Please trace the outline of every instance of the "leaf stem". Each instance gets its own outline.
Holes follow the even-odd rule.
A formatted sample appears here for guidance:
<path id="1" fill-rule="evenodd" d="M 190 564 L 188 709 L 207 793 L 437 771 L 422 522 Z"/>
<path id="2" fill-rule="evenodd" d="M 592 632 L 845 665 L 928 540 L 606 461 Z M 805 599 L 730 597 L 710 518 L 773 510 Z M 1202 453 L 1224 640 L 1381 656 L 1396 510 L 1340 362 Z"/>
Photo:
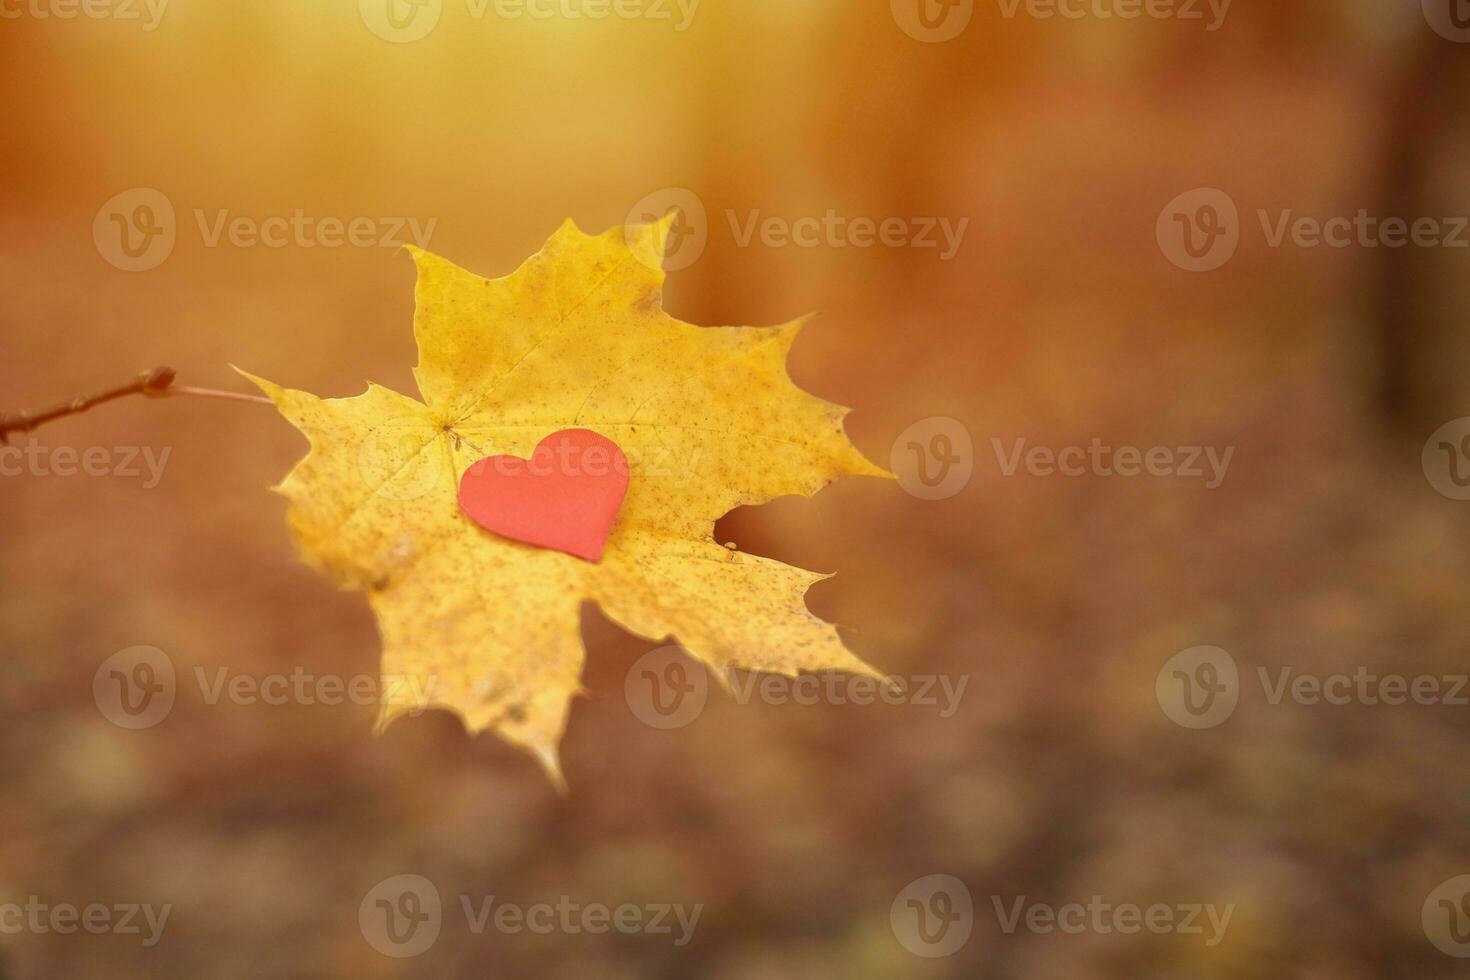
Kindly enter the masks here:
<path id="1" fill-rule="evenodd" d="M 270 400 L 262 396 L 212 389 L 172 385 L 177 373 L 170 367 L 157 367 L 140 373 L 131 381 L 90 395 L 78 397 L 44 410 L 0 413 L 0 444 L 7 443 L 11 432 L 29 432 L 41 425 L 57 419 L 84 412 L 97 405 L 122 397 L 139 394 L 149 397 L 159 397 L 185 395 L 264 403 L 270 405 Z"/>
<path id="2" fill-rule="evenodd" d="M 172 386 L 167 389 L 156 393 L 160 396 L 192 396 L 259 403 L 268 405 L 273 404 L 269 398 L 261 395 L 189 386 Z"/>

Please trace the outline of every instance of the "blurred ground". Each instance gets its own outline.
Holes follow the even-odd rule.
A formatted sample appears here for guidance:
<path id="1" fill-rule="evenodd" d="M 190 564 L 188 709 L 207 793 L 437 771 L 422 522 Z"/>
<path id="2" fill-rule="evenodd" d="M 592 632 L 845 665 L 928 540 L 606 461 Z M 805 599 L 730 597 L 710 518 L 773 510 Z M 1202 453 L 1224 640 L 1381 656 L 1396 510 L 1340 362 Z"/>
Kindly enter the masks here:
<path id="1" fill-rule="evenodd" d="M 0 933 L 0 977 L 57 977 L 1158 977 L 1454 977 L 1465 968 L 1435 947 L 1420 911 L 1436 885 L 1470 871 L 1464 706 L 1269 703 L 1255 673 L 1463 675 L 1470 632 L 1470 505 L 1435 492 L 1419 460 L 1430 432 L 1470 410 L 1456 356 L 1464 340 L 1465 252 L 1414 249 L 1416 320 L 1385 326 L 1374 291 L 1386 249 L 1267 247 L 1256 209 L 1331 217 L 1404 199 L 1382 170 L 1407 107 L 1428 116 L 1419 215 L 1470 214 L 1470 132 L 1453 110 L 1470 86 L 1412 97 L 1415 65 L 1441 46 L 1416 3 L 1236 3 L 1218 32 L 1187 21 L 1007 18 L 991 3 L 951 42 L 912 39 L 882 3 L 705 0 L 687 32 L 657 22 L 474 19 L 451 3 L 431 36 L 398 45 L 373 36 L 350 4 L 172 2 L 155 31 L 113 20 L 1 19 L 0 160 L 0 408 L 36 408 L 166 362 L 189 384 L 242 389 L 228 363 L 322 394 L 357 394 L 365 379 L 412 392 L 412 263 L 396 248 L 207 247 L 192 212 L 436 218 L 432 248 L 481 275 L 508 273 L 567 217 L 600 231 L 660 187 L 690 188 L 708 209 L 709 248 L 669 280 L 666 308 L 691 323 L 772 323 L 820 310 L 792 355 L 800 385 L 849 406 L 853 441 L 880 462 L 908 426 L 933 415 L 960 419 L 974 441 L 974 478 L 958 496 L 927 502 L 881 481 L 855 481 L 726 517 L 720 540 L 835 576 L 808 597 L 865 659 L 894 674 L 969 678 L 953 716 L 919 705 L 740 705 L 717 689 L 697 721 L 669 732 L 643 725 L 624 699 L 624 677 L 649 648 L 587 610 L 588 684 L 562 748 L 571 793 L 558 797 L 534 764 L 489 735 L 470 739 L 447 714 L 405 721 L 373 739 L 371 706 L 206 704 L 190 681 L 162 724 L 132 732 L 110 723 L 93 700 L 92 675 L 116 650 L 156 645 L 180 670 L 373 675 L 379 646 L 368 606 L 297 563 L 273 485 L 305 449 L 273 411 L 244 403 L 127 400 L 37 430 L 43 445 L 169 448 L 162 480 L 25 475 L 1 477 L 0 903 L 171 903 L 161 941 L 23 929 Z M 817 215 L 969 218 L 968 234 L 951 262 L 926 249 L 740 246 L 724 214 Z M 1004 475 L 991 445 L 1234 446 L 1229 475 L 1215 491 L 1191 479 Z M 651 934 L 473 932 L 455 911 L 461 894 L 514 902 L 703 904 L 691 943 Z M 1004 931 L 992 902 L 1086 903 L 1096 894 L 1114 902 L 1235 904 L 1229 930 L 1215 947 L 1196 935 Z M 1242 246 L 1217 272 L 1184 273 L 1159 248 L 1154 224 L 1167 201 L 1195 187 L 1222 187 L 1241 208 Z M 404 873 L 430 878 L 447 904 L 442 934 L 422 956 L 393 960 L 365 942 L 358 906 L 379 881 Z M 1168 659 L 1202 643 L 1229 650 L 1241 672 L 1240 706 L 1217 728 L 1186 730 L 1161 711 L 1154 683 Z M 178 211 L 178 244 L 156 269 L 121 272 L 93 241 L 93 217 L 110 197 L 134 187 L 158 188 Z M 957 877 L 974 901 L 971 939 L 952 956 L 919 957 L 904 942 L 890 906 L 910 883 L 936 873 Z M 1385 330 L 1410 344 L 1409 407 L 1382 404 Z"/>

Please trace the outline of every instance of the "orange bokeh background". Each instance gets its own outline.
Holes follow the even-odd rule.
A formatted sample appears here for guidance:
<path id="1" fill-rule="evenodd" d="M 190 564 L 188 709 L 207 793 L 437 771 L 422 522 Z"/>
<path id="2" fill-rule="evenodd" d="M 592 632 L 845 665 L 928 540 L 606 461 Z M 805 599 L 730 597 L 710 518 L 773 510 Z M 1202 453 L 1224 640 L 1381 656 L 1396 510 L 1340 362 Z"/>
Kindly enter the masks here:
<path id="1" fill-rule="evenodd" d="M 719 540 L 834 576 L 808 596 L 862 658 L 895 675 L 968 678 L 952 716 L 921 705 L 741 705 L 715 687 L 700 718 L 673 732 L 642 725 L 624 699 L 624 676 L 651 645 L 586 610 L 588 697 L 575 703 L 562 754 L 571 792 L 560 797 L 527 757 L 436 712 L 373 735 L 371 706 L 205 704 L 194 672 L 374 674 L 379 645 L 369 608 L 297 561 L 274 485 L 306 447 L 270 408 L 222 401 L 129 398 L 36 430 L 40 446 L 168 448 L 162 479 L 1 476 L 0 902 L 170 902 L 174 911 L 156 947 L 123 935 L 0 934 L 0 977 L 535 976 L 560 977 L 1451 977 L 1459 967 L 1427 938 L 1420 907 L 1436 884 L 1469 870 L 1464 708 L 1268 703 L 1256 672 L 1463 674 L 1470 607 L 1470 506 L 1435 492 L 1419 458 L 1431 431 L 1470 411 L 1465 369 L 1466 255 L 1451 248 L 1271 247 L 1256 215 L 1470 214 L 1470 130 L 1461 119 L 1470 49 L 1434 34 L 1415 2 L 1237 2 L 1218 31 L 1184 19 L 1038 19 L 983 1 L 955 39 L 925 44 L 880 0 L 703 0 L 685 31 L 666 20 L 478 17 L 450 0 L 426 37 L 397 44 L 375 34 L 353 2 L 171 0 L 154 29 L 116 18 L 35 16 L 51 0 L 1 1 L 0 74 L 6 81 L 0 160 L 0 410 L 37 409 L 166 363 L 189 385 L 246 391 L 230 364 L 320 395 L 357 395 L 366 379 L 413 393 L 412 262 L 398 247 L 212 244 L 199 222 L 287 215 L 434 222 L 430 248 L 480 275 L 507 274 L 569 216 L 588 232 L 622 224 L 647 196 L 681 187 L 706 209 L 707 248 L 666 284 L 666 309 L 698 324 L 773 324 L 817 310 L 791 357 L 799 385 L 848 406 L 852 441 L 886 466 L 901 432 L 931 416 L 957 419 L 972 439 L 974 476 L 959 494 L 926 501 L 885 480 L 853 480 L 727 516 Z M 431 878 L 445 898 L 703 905 L 691 943 L 649 935 L 474 933 L 452 915 L 430 951 L 397 961 L 364 942 L 358 905 L 375 883 L 404 872 Z M 1029 901 L 1234 904 L 1226 936 L 1006 933 L 992 904 Z M 1195 479 L 1004 474 L 995 446 L 1232 446 L 1229 474 L 1216 490 Z M 831 211 L 846 218 L 968 221 L 959 249 L 741 244 L 752 215 L 786 222 Z M 1229 650 L 1246 685 L 1233 718 L 1215 729 L 1188 731 L 1161 712 L 1154 681 L 1170 656 L 1203 643 Z M 166 651 L 182 678 L 178 702 L 161 725 L 126 732 L 98 713 L 91 678 L 106 657 L 140 643 Z M 1164 205 L 1199 186 L 1223 189 L 1240 208 L 1240 250 L 1216 272 L 1183 272 L 1155 237 Z M 954 875 L 974 898 L 973 936 L 952 956 L 918 957 L 899 937 L 890 908 L 909 882 Z M 128 273 L 93 233 L 100 208 L 135 188 L 155 189 L 174 209 L 174 249 L 154 268 Z"/>

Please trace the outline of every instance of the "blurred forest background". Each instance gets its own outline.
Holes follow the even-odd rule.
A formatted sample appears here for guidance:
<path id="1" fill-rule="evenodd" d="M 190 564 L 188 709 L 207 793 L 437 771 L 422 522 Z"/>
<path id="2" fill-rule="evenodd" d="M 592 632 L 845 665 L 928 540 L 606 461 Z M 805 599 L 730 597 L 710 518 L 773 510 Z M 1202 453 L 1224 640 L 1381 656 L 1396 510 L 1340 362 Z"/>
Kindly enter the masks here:
<path id="1" fill-rule="evenodd" d="M 1434 492 L 1419 461 L 1428 434 L 1470 410 L 1467 252 L 1446 248 L 1269 248 L 1254 215 L 1470 215 L 1470 49 L 1429 30 L 1418 0 L 1236 0 L 1217 32 L 1198 21 L 1010 18 L 987 0 L 954 40 L 925 44 L 902 31 L 884 0 L 704 0 L 686 32 L 663 22 L 474 19 L 452 1 L 429 37 L 398 45 L 372 34 L 351 2 L 172 0 L 154 31 L 116 20 L 0 19 L 0 322 L 0 409 L 38 408 L 166 363 L 188 384 L 244 390 L 229 364 L 323 395 L 357 395 L 366 379 L 412 393 L 412 262 L 397 248 L 208 247 L 192 212 L 436 218 L 431 248 L 480 275 L 507 274 L 569 216 L 590 232 L 623 223 L 635 202 L 665 187 L 690 189 L 708 209 L 708 248 L 667 282 L 666 309 L 695 324 L 768 324 L 819 310 L 792 353 L 798 384 L 855 409 L 847 429 L 875 461 L 918 419 L 958 418 L 974 438 L 974 477 L 961 494 L 927 502 L 882 481 L 856 480 L 726 517 L 719 540 L 805 567 L 839 572 L 808 597 L 867 661 L 893 674 L 970 678 L 960 710 L 947 719 L 920 705 L 739 705 L 716 688 L 696 722 L 669 732 L 643 725 L 624 701 L 624 676 L 650 645 L 586 610 L 589 697 L 575 704 L 562 754 L 571 792 L 559 797 L 531 759 L 436 712 L 372 738 L 371 706 L 205 704 L 192 672 L 375 674 L 379 647 L 369 607 L 297 562 L 273 485 L 306 447 L 268 407 L 198 400 L 127 400 L 36 430 L 41 445 L 169 447 L 164 479 L 0 477 L 0 901 L 173 903 L 157 947 L 123 935 L 0 934 L 0 977 L 535 977 L 1436 978 L 1466 971 L 1426 939 L 1420 905 L 1439 882 L 1470 871 L 1470 721 L 1455 706 L 1270 705 L 1251 681 L 1228 723 L 1198 732 L 1174 725 L 1155 701 L 1155 675 L 1178 650 L 1213 643 L 1254 671 L 1463 674 L 1470 631 L 1470 505 Z M 460 921 L 417 959 L 387 959 L 363 941 L 357 906 L 374 884 L 402 872 L 426 875 L 444 894 L 536 901 L 704 903 L 691 944 L 652 935 L 472 935 Z M 1198 936 L 1004 933 L 991 899 L 1084 903 L 1095 893 L 1114 901 L 1236 903 L 1226 940 L 1208 948 Z M 1003 475 L 990 440 L 1236 448 L 1226 481 Z M 796 216 L 969 218 L 961 250 L 740 246 L 725 213 Z M 1154 225 L 1166 202 L 1195 187 L 1223 188 L 1241 208 L 1240 252 L 1217 272 L 1185 273 L 1159 249 Z M 98 712 L 91 679 L 107 656 L 140 643 L 166 650 L 181 675 L 178 702 L 160 725 L 127 732 Z M 114 194 L 156 187 L 178 211 L 178 244 L 156 269 L 122 272 L 94 244 L 93 217 Z M 911 880 L 956 875 L 975 899 L 973 936 L 951 957 L 918 958 L 895 937 L 889 906 Z"/>

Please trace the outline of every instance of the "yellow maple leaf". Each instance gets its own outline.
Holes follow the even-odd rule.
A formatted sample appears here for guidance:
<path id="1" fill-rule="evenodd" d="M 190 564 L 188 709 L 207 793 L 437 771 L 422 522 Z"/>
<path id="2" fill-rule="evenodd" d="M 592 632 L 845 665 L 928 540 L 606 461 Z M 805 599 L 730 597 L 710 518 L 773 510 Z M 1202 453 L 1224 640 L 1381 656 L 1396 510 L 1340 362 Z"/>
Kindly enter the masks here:
<path id="1" fill-rule="evenodd" d="M 384 685 L 378 728 L 424 705 L 454 710 L 472 732 L 490 729 L 535 755 L 560 784 L 557 749 L 584 665 L 578 611 L 588 599 L 626 629 L 653 640 L 674 639 L 723 681 L 730 666 L 784 674 L 833 669 L 879 675 L 847 650 L 833 627 L 808 613 L 803 595 L 822 575 L 723 547 L 712 538 L 715 521 L 733 508 L 789 494 L 811 495 L 843 474 L 888 476 L 851 446 L 841 427 L 847 410 L 799 390 L 786 372 L 786 355 L 803 321 L 775 327 L 697 327 L 668 316 L 661 306 L 667 220 L 588 237 L 569 221 L 510 277 L 487 281 L 423 250 L 410 249 L 418 269 L 414 328 L 420 356 L 415 372 L 423 403 L 374 384 L 358 397 L 325 399 L 250 376 L 309 441 L 311 450 L 276 489 L 289 499 L 288 519 L 304 557 L 346 587 L 367 590 L 381 629 Z M 599 562 L 498 537 L 469 520 L 457 503 L 456 488 L 467 467 L 498 453 L 527 459 L 544 436 L 575 426 L 611 438 L 628 457 L 631 475 L 625 499 Z"/>

